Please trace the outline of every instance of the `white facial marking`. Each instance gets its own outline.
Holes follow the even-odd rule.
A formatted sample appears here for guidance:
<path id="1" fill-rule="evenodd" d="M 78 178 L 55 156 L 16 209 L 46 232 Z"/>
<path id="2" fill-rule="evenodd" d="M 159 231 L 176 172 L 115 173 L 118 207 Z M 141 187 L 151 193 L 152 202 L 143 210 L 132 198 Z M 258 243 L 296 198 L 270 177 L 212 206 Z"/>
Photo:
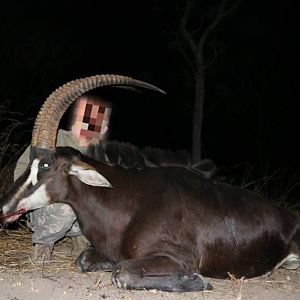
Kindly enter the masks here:
<path id="1" fill-rule="evenodd" d="M 28 179 L 32 179 L 31 180 L 32 185 L 35 185 L 36 184 L 38 180 L 37 179 L 38 170 L 39 160 L 37 159 L 35 159 L 32 164 L 31 167 L 31 171 Z"/>
<path id="2" fill-rule="evenodd" d="M 11 199 L 10 203 L 14 203 L 15 199 L 17 199 L 21 193 L 25 190 L 30 183 L 33 185 L 34 185 L 38 182 L 37 177 L 38 171 L 39 159 L 35 159 L 32 164 L 30 168 L 31 170 L 29 175 L 27 179 L 15 194 Z M 7 205 L 3 206 L 3 208 L 2 209 L 4 214 L 8 212 L 10 208 L 9 202 Z"/>
<path id="3" fill-rule="evenodd" d="M 25 198 L 22 199 L 19 203 L 17 207 L 17 210 L 23 209 L 30 210 L 39 208 L 49 204 L 50 198 L 47 193 L 45 184 L 43 184 L 29 196 Z"/>

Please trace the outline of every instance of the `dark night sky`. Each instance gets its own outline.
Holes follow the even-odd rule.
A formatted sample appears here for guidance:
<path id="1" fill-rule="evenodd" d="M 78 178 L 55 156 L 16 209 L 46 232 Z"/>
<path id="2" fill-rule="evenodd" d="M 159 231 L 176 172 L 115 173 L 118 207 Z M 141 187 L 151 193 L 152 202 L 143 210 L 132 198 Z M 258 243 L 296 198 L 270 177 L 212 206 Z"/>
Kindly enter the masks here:
<path id="1" fill-rule="evenodd" d="M 112 138 L 137 144 L 176 149 L 189 149 L 191 141 L 191 109 L 193 101 L 187 67 L 181 55 L 172 45 L 172 33 L 176 30 L 178 7 L 184 1 L 139 1 L 139 5 L 129 1 L 108 1 L 110 5 L 104 5 L 104 1 L 85 1 L 80 4 L 64 0 L 55 5 L 55 1 L 24 2 L 12 1 L 1 4 L 0 47 L 0 101 L 10 101 L 10 108 L 24 113 L 24 118 L 33 118 L 44 100 L 52 90 L 69 80 L 96 74 L 109 73 L 128 75 L 155 84 L 168 92 L 167 96 L 145 91 L 141 94 L 125 91 L 103 91 L 114 103 Z M 283 168 L 298 170 L 300 165 L 298 139 L 299 66 L 299 47 L 297 43 L 300 35 L 299 16 L 295 1 L 283 0 L 272 1 L 244 0 L 234 13 L 226 18 L 210 38 L 223 49 L 209 68 L 206 79 L 206 99 L 204 116 L 203 143 L 204 156 L 212 158 L 220 166 L 229 166 L 247 161 L 259 169 L 269 165 L 270 169 Z M 200 21 L 195 9 L 193 25 Z"/>

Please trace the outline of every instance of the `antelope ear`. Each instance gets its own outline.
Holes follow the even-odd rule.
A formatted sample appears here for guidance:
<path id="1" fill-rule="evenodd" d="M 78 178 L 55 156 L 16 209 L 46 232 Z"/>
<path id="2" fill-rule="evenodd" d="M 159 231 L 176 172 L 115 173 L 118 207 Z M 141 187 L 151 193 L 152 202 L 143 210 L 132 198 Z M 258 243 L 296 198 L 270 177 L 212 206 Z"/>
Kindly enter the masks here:
<path id="1" fill-rule="evenodd" d="M 81 161 L 77 161 L 77 162 L 72 163 L 67 173 L 70 175 L 72 175 L 76 176 L 79 180 L 88 185 L 103 187 L 109 187 L 111 188 L 112 186 L 106 178 L 96 171 L 93 167 L 88 164 Z"/>

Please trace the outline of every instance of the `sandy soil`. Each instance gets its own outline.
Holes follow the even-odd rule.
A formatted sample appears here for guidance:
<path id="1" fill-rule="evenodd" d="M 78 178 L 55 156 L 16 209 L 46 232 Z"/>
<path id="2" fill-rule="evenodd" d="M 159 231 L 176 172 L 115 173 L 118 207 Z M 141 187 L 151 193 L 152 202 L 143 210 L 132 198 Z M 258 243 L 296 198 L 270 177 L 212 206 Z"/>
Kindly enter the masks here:
<path id="1" fill-rule="evenodd" d="M 115 299 L 134 300 L 143 299 L 147 300 L 152 299 L 177 300 L 181 299 L 234 300 L 269 300 L 273 299 L 300 300 L 300 269 L 296 271 L 279 270 L 270 276 L 248 280 L 217 280 L 211 279 L 210 281 L 214 287 L 213 291 L 187 293 L 171 293 L 156 291 L 131 291 L 119 289 L 111 284 L 110 273 L 81 273 L 74 267 L 74 258 L 70 254 L 70 241 L 63 241 L 56 246 L 51 264 L 33 263 L 30 257 L 32 249 L 30 232 L 26 229 L 22 228 L 15 231 L 0 229 L 0 300 L 52 300 Z"/>
<path id="2" fill-rule="evenodd" d="M 130 291 L 118 289 L 116 286 L 111 285 L 109 273 L 97 273 L 83 274 L 76 271 L 61 271 L 54 273 L 42 272 L 41 270 L 38 272 L 28 272 L 24 271 L 0 272 L 0 299 L 6 300 L 57 300 L 61 299 L 65 300 L 84 299 L 130 299 L 134 300 L 141 299 L 163 299 L 167 300 L 186 299 L 231 299 L 238 300 L 247 299 L 268 300 L 273 299 L 300 300 L 300 289 L 295 288 L 296 285 L 295 280 L 299 283 L 300 277 L 300 273 L 294 272 L 279 271 L 274 277 L 257 280 L 250 280 L 242 282 L 227 280 L 211 280 L 214 286 L 214 291 L 186 293 L 170 293 L 155 291 Z"/>

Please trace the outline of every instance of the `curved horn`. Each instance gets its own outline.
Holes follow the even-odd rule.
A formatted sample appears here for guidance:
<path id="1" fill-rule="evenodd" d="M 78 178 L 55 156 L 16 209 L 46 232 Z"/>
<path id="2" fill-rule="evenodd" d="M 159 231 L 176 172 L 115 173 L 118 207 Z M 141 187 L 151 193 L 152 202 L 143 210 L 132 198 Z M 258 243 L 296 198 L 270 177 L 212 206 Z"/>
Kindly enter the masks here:
<path id="1" fill-rule="evenodd" d="M 55 150 L 56 136 L 59 123 L 63 115 L 73 101 L 86 92 L 101 86 L 136 86 L 154 90 L 165 94 L 165 92 L 153 85 L 129 77 L 118 75 L 97 75 L 75 80 L 67 83 L 57 89 L 46 99 L 37 116 L 33 130 L 31 146 L 41 148 Z"/>

